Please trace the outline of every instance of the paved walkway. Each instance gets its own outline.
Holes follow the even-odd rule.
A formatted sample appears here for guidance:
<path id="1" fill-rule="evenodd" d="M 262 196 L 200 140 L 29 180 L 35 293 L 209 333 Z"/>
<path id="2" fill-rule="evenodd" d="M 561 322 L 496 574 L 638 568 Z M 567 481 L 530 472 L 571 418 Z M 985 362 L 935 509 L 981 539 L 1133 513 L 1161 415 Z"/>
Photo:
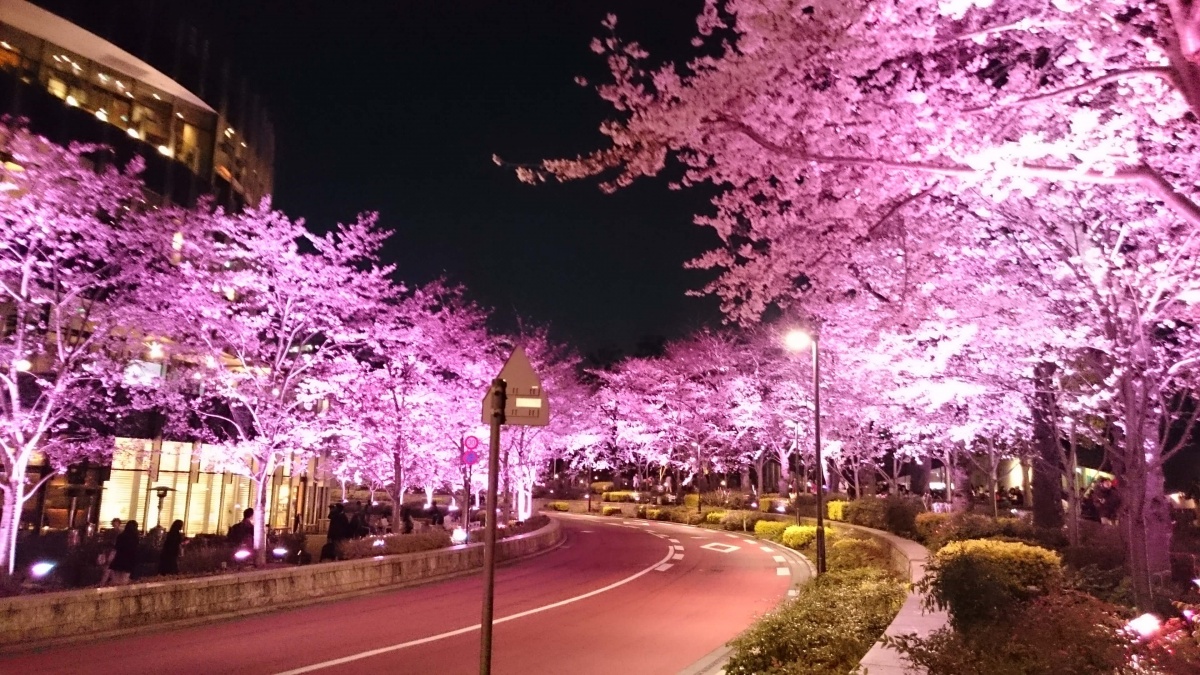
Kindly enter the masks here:
<path id="1" fill-rule="evenodd" d="M 885 632 L 886 637 L 914 633 L 920 636 L 925 636 L 949 624 L 946 611 L 927 612 L 921 607 L 922 596 L 914 590 L 909 595 L 895 618 Z M 900 653 L 877 642 L 859 663 L 871 675 L 919 675 L 923 672 L 910 664 Z M 875 536 L 886 540 L 892 547 L 894 556 L 902 556 L 908 560 L 910 579 L 914 585 L 923 579 L 929 554 L 928 550 L 920 544 L 885 532 L 838 523 L 842 527 L 867 530 Z"/>

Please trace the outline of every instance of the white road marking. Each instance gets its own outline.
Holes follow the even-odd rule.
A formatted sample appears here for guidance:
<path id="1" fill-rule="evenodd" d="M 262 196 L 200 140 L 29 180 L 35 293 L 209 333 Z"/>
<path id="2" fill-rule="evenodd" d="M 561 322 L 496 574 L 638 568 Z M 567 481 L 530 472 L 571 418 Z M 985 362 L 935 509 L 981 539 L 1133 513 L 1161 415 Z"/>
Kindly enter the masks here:
<path id="1" fill-rule="evenodd" d="M 786 561 L 785 557 L 777 555 L 773 556 L 773 560 L 778 563 L 785 563 Z"/>
<path id="2" fill-rule="evenodd" d="M 584 533 L 592 533 L 595 531 L 589 530 L 582 530 L 579 532 Z"/>
<path id="3" fill-rule="evenodd" d="M 707 544 L 699 547 L 701 548 L 721 553 L 730 553 L 739 549 L 740 547 L 729 544 L 718 543 L 714 542 L 714 543 Z"/>
<path id="4" fill-rule="evenodd" d="M 278 673 L 275 675 L 298 675 L 325 669 L 432 642 L 473 632 L 480 629 L 480 623 L 470 626 L 428 637 L 375 649 Z M 673 565 L 666 562 L 673 556 L 673 550 L 669 550 L 662 560 L 625 578 L 598 589 L 560 601 L 493 620 L 494 625 L 504 623 L 543 612 L 587 599 L 627 584 L 653 571 L 665 571 Z"/>
<path id="5" fill-rule="evenodd" d="M 772 553 L 776 550 L 771 547 L 765 546 L 761 546 L 761 550 L 765 552 Z"/>
<path id="6" fill-rule="evenodd" d="M 674 544 L 673 549 L 677 551 L 683 551 L 684 547 L 680 545 L 675 545 Z"/>
<path id="7" fill-rule="evenodd" d="M 799 592 L 797 589 L 789 589 L 788 593 L 786 594 L 790 597 L 794 597 L 798 596 Z"/>
<path id="8" fill-rule="evenodd" d="M 777 570 L 777 576 L 785 576 L 790 575 L 790 570 L 785 567 L 778 567 Z"/>
<path id="9" fill-rule="evenodd" d="M 671 538 L 668 540 L 672 543 L 677 544 L 681 542 L 677 539 L 675 538 Z"/>
<path id="10" fill-rule="evenodd" d="M 673 561 L 674 560 L 681 560 L 685 557 L 683 553 L 678 553 L 672 556 Z"/>
<path id="11" fill-rule="evenodd" d="M 726 533 L 726 536 L 733 538 L 738 538 L 738 535 L 736 534 L 730 533 Z"/>

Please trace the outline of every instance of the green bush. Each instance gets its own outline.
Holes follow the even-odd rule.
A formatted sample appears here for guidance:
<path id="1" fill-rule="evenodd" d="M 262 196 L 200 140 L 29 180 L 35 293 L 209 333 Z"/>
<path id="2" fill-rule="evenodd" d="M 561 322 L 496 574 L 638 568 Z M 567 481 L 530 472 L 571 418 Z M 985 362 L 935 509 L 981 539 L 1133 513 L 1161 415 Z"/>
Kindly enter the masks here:
<path id="1" fill-rule="evenodd" d="M 721 523 L 725 530 L 734 531 L 753 531 L 757 522 L 761 521 L 764 515 L 756 511 L 739 510 L 741 511 L 728 511 Z"/>
<path id="2" fill-rule="evenodd" d="M 788 523 L 765 520 L 761 520 L 755 523 L 754 531 L 756 536 L 777 542 L 781 541 L 782 536 L 785 530 L 789 527 Z"/>
<path id="3" fill-rule="evenodd" d="M 607 516 L 620 515 L 623 513 L 623 509 L 618 506 L 603 506 L 601 512 L 603 516 Z"/>
<path id="4" fill-rule="evenodd" d="M 1015 605 L 1056 589 L 1061 581 L 1061 560 L 1057 553 L 1046 549 L 1017 542 L 986 540 L 954 541 L 937 552 L 926 569 L 926 576 L 921 583 L 929 605 L 947 609 L 954 627 L 964 629 L 994 619 L 1013 610 Z"/>
<path id="5" fill-rule="evenodd" d="M 544 508 L 555 511 L 560 512 L 567 512 L 570 510 L 570 506 L 566 502 L 558 501 L 547 503 Z"/>
<path id="6" fill-rule="evenodd" d="M 641 494 L 633 491 L 606 491 L 601 494 L 601 501 L 606 502 L 614 502 L 618 503 L 629 502 L 636 502 L 635 494 L 639 496 Z"/>
<path id="7" fill-rule="evenodd" d="M 611 481 L 601 481 L 599 482 L 594 482 L 590 484 L 590 491 L 594 494 L 601 494 L 612 491 L 616 485 Z"/>
<path id="8" fill-rule="evenodd" d="M 848 502 L 843 500 L 833 500 L 826 503 L 827 516 L 830 520 L 839 521 L 845 521 L 845 508 Z"/>
<path id="9" fill-rule="evenodd" d="M 884 639 L 921 671 L 931 675 L 1091 675 L 1097 673 L 1130 673 L 1130 636 L 1122 631 L 1125 620 L 1121 617 L 1119 608 L 1082 593 L 1060 592 L 1036 599 L 997 620 L 964 632 L 943 628 L 924 638 L 912 634 Z M 1186 670 L 1153 670 L 1165 673 L 1196 672 L 1194 665 Z"/>
<path id="10" fill-rule="evenodd" d="M 731 643 L 733 652 L 724 672 L 735 675 L 801 673 L 808 675 L 844 675 L 853 669 L 892 620 L 905 599 L 906 593 L 902 584 L 885 571 L 860 569 L 825 573 L 805 586 L 797 597 L 787 602 L 777 611 L 767 615 Z"/>
<path id="11" fill-rule="evenodd" d="M 722 524 L 722 523 L 727 513 L 726 511 L 713 510 L 705 513 L 705 523 L 717 525 Z"/>
<path id="12" fill-rule="evenodd" d="M 450 531 L 436 529 L 431 531 L 414 534 L 396 534 L 379 537 L 369 537 L 340 541 L 337 547 L 341 559 L 353 559 L 366 558 L 384 555 L 392 555 L 445 548 L 451 546 Z"/>
<path id="13" fill-rule="evenodd" d="M 684 495 L 683 502 L 683 507 L 689 507 L 694 510 L 698 508 L 700 496 L 696 493 L 689 493 Z"/>
<path id="14" fill-rule="evenodd" d="M 887 521 L 886 508 L 884 500 L 876 497 L 867 497 L 847 503 L 844 509 L 845 521 L 853 524 L 882 530 L 886 529 Z"/>
<path id="15" fill-rule="evenodd" d="M 661 520 L 660 516 L 662 512 L 660 509 L 654 508 L 642 507 L 640 508 L 644 508 L 644 518 L 651 520 Z"/>
<path id="16" fill-rule="evenodd" d="M 940 533 L 952 519 L 953 515 L 948 513 L 925 512 L 917 515 L 914 524 L 917 540 L 929 546 L 940 538 Z"/>
<path id="17" fill-rule="evenodd" d="M 789 525 L 783 532 L 780 539 L 782 543 L 790 548 L 798 550 L 806 548 L 815 543 L 816 535 L 816 526 L 811 526 Z"/>
<path id="18" fill-rule="evenodd" d="M 868 568 L 891 569 L 891 553 L 886 545 L 872 538 L 843 537 L 831 544 L 827 543 L 827 563 L 828 569 L 835 570 Z"/>
<path id="19" fill-rule="evenodd" d="M 885 530 L 898 535 L 908 537 L 915 533 L 915 521 L 918 515 L 924 512 L 924 504 L 920 498 L 915 496 L 891 495 L 884 499 L 885 513 Z"/>

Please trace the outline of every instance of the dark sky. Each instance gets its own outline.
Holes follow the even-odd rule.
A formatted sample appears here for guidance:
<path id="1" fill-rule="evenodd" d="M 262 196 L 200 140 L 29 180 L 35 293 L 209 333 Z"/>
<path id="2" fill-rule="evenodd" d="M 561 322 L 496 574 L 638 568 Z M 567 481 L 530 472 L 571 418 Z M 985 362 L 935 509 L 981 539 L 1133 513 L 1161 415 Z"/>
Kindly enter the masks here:
<path id="1" fill-rule="evenodd" d="M 622 35 L 633 37 L 658 54 L 685 54 L 699 0 L 465 0 L 294 2 L 215 2 L 203 22 L 235 51 L 234 58 L 271 109 L 277 133 L 276 205 L 319 226 L 352 218 L 357 211 L 375 210 L 396 234 L 388 252 L 404 280 L 421 283 L 442 274 L 467 285 L 478 302 L 495 308 L 507 324 L 515 313 L 551 325 L 557 335 L 585 351 L 606 345 L 629 347 L 646 334 L 677 336 L 717 317 L 714 300 L 683 297 L 686 290 L 703 285 L 705 273 L 683 270 L 681 263 L 715 244 L 715 234 L 691 224 L 691 214 L 705 206 L 700 195 L 669 191 L 663 181 L 647 182 L 613 196 L 601 194 L 594 182 L 530 187 L 490 161 L 493 153 L 518 161 L 577 154 L 604 142 L 596 127 L 611 111 L 592 91 L 573 82 L 579 74 L 595 82 L 604 75 L 603 61 L 588 48 L 606 12 L 619 14 Z"/>

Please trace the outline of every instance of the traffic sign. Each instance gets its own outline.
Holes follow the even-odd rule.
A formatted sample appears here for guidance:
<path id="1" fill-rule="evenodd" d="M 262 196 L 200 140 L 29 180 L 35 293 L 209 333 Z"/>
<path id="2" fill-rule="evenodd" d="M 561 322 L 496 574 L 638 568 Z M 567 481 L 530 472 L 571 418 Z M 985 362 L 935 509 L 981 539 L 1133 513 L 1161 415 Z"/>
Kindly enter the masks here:
<path id="1" fill-rule="evenodd" d="M 467 450 L 462 453 L 461 458 L 462 462 L 467 465 L 473 465 L 477 463 L 479 459 L 479 454 L 474 450 Z"/>
<path id="2" fill-rule="evenodd" d="M 549 402 L 545 392 L 523 349 L 518 346 L 503 367 L 498 377 L 506 382 L 506 396 L 503 425 L 544 426 L 549 422 Z M 492 412 L 491 389 L 483 398 L 483 408 L 482 421 L 486 424 L 491 422 Z"/>
<path id="3" fill-rule="evenodd" d="M 475 450 L 479 446 L 480 442 L 478 438 L 472 435 L 464 436 L 463 443 L 463 447 L 467 450 Z"/>

